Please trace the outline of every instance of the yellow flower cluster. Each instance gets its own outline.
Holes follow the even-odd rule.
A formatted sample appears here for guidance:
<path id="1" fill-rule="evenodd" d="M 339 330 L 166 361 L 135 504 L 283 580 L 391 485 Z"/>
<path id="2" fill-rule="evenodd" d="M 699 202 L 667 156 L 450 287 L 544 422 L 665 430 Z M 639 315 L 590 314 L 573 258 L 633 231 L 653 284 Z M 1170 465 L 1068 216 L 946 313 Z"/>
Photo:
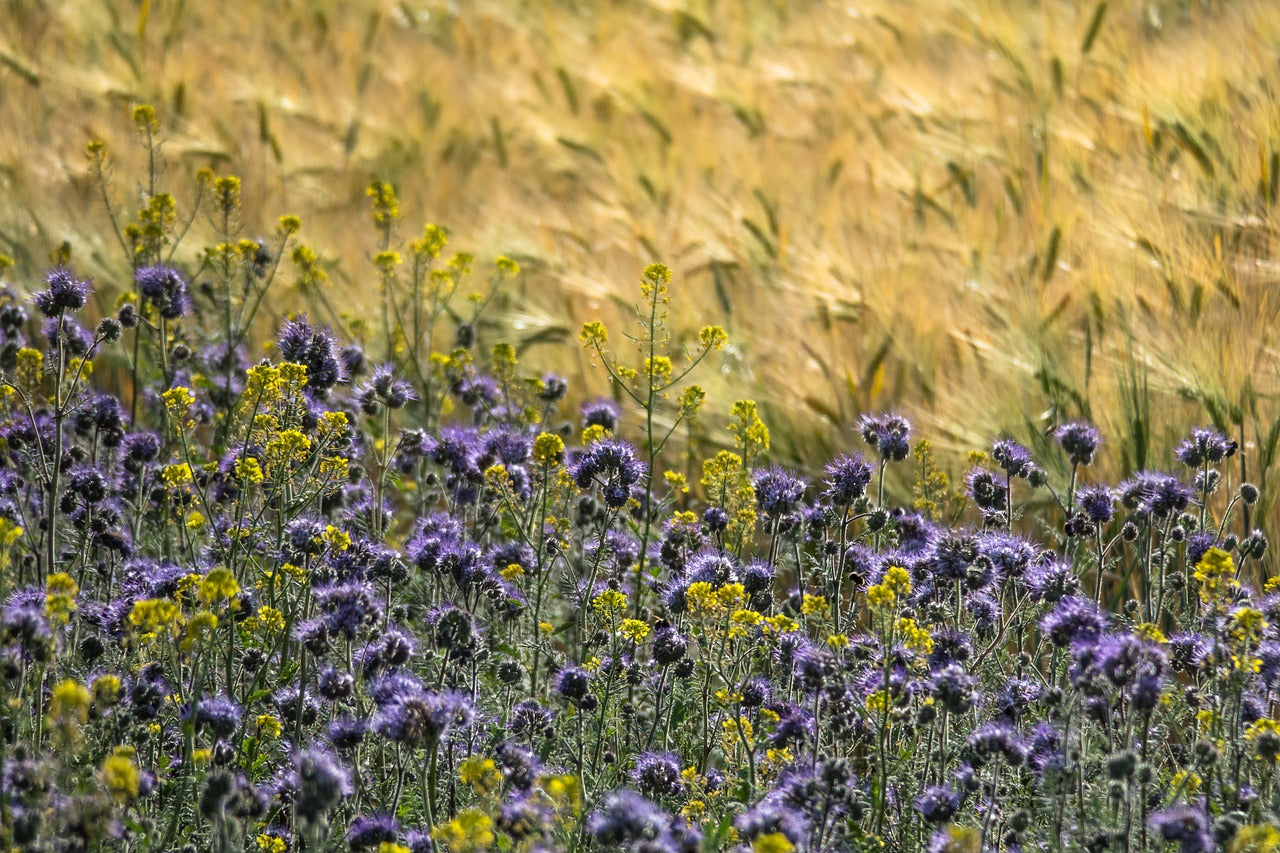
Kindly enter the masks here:
<path id="1" fill-rule="evenodd" d="M 625 609 L 627 601 L 626 597 L 621 591 L 609 589 L 599 594 L 592 601 L 592 607 L 597 614 L 610 618 L 621 614 Z"/>
<path id="2" fill-rule="evenodd" d="M 435 841 L 454 853 L 474 853 L 490 846 L 496 839 L 492 818 L 479 809 L 470 808 L 460 812 L 454 819 L 431 830 L 431 836 Z"/>
<path id="3" fill-rule="evenodd" d="M 877 610 L 890 608 L 901 598 L 908 596 L 912 590 L 910 578 L 905 568 L 898 566 L 889 567 L 880 583 L 875 584 L 868 588 L 867 599 L 870 606 Z"/>
<path id="4" fill-rule="evenodd" d="M 1201 586 L 1202 593 L 1209 601 L 1217 601 L 1225 598 L 1229 592 L 1238 586 L 1235 574 L 1236 569 L 1230 553 L 1220 548 L 1209 548 L 1196 565 L 1193 577 Z"/>

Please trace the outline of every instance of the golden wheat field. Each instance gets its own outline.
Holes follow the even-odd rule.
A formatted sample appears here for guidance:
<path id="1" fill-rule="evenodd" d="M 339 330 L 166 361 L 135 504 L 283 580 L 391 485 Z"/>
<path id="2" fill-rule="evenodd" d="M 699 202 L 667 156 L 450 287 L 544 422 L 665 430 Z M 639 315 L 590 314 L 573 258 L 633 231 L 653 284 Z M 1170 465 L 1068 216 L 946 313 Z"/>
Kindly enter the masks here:
<path id="1" fill-rule="evenodd" d="M 1275 201 L 1280 180 L 1280 5 L 1269 2 L 972 0 L 498 2 L 494 0 L 290 0 L 218 4 L 170 0 L 6 0 L 0 8 L 0 251 L 17 259 L 16 279 L 34 278 L 64 240 L 106 300 L 127 269 L 83 153 L 87 138 L 105 139 L 113 162 L 112 202 L 123 221 L 148 170 L 130 115 L 134 104 L 155 104 L 165 140 L 158 178 L 188 208 L 200 167 L 244 178 L 245 234 L 267 233 L 280 213 L 301 215 L 304 239 L 331 265 L 328 303 L 356 317 L 376 302 L 375 239 L 364 188 L 381 179 L 398 188 L 405 242 L 430 221 L 450 228 L 452 249 L 517 258 L 525 272 L 500 305 L 503 329 L 539 363 L 562 370 L 579 390 L 605 390 L 577 343 L 577 324 L 597 317 L 623 329 L 643 265 L 658 259 L 673 267 L 677 336 L 722 321 L 733 341 L 707 388 L 719 418 L 738 397 L 759 399 L 780 460 L 815 459 L 854 440 L 847 430 L 859 411 L 896 406 L 932 438 L 953 470 L 998 431 L 1032 442 L 1062 416 L 1088 415 L 1109 436 L 1111 473 L 1170 465 L 1169 448 L 1191 422 L 1213 422 L 1244 441 L 1244 476 L 1265 481 L 1280 432 Z M 275 318 L 306 303 L 282 288 L 271 308 Z"/>

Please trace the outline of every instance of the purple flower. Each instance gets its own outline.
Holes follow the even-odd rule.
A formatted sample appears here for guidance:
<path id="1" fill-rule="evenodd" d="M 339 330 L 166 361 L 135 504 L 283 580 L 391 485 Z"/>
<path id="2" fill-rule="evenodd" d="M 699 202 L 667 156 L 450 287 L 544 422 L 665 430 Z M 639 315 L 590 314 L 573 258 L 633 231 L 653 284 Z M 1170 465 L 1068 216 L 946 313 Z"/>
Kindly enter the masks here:
<path id="1" fill-rule="evenodd" d="M 1018 766 L 1024 761 L 1026 754 L 1026 747 L 1021 738 L 1008 722 L 991 722 L 978 727 L 969 737 L 966 744 L 977 766 L 987 763 L 996 758 L 1000 758 L 1010 765 Z"/>
<path id="2" fill-rule="evenodd" d="M 992 458 L 997 464 L 1008 476 L 1018 478 L 1028 478 L 1037 469 L 1029 449 L 1010 439 L 998 439 L 993 443 Z"/>
<path id="3" fill-rule="evenodd" d="M 975 679 L 965 671 L 963 667 L 954 663 L 945 666 L 935 673 L 930 680 L 929 688 L 931 697 L 942 705 L 949 713 L 958 714 L 966 713 L 973 706 L 975 698 Z"/>
<path id="4" fill-rule="evenodd" d="M 1114 513 L 1114 499 L 1109 488 L 1099 485 L 1093 485 L 1081 488 L 1076 495 L 1079 506 L 1089 520 L 1096 525 L 1104 525 L 1110 522 Z"/>
<path id="5" fill-rule="evenodd" d="M 139 293 L 149 301 L 157 310 L 162 318 L 173 320 L 181 317 L 190 310 L 191 303 L 187 282 L 180 272 L 172 267 L 163 265 L 141 267 L 134 274 Z"/>
<path id="6" fill-rule="evenodd" d="M 900 461 L 906 458 L 909 451 L 909 442 L 911 427 L 906 418 L 893 413 L 866 414 L 859 419 L 858 428 L 867 444 L 876 449 L 883 461 Z"/>
<path id="7" fill-rule="evenodd" d="M 303 751 L 295 758 L 294 765 L 297 788 L 295 807 L 299 816 L 305 820 L 314 821 L 338 805 L 342 798 L 351 795 L 354 791 L 349 770 L 333 755 L 323 748 L 317 746 Z"/>
<path id="8" fill-rule="evenodd" d="M 357 816 L 351 823 L 346 836 L 351 850 L 356 851 L 375 849 L 384 843 L 395 843 L 400 829 L 399 821 L 389 813 Z"/>
<path id="9" fill-rule="evenodd" d="M 229 737 L 236 729 L 240 722 L 241 716 L 241 710 L 237 703 L 227 697 L 214 697 L 200 700 L 196 708 L 195 719 L 201 726 L 209 729 L 216 737 L 223 738 Z"/>
<path id="10" fill-rule="evenodd" d="M 1100 636 L 1106 626 L 1106 616 L 1091 600 L 1076 596 L 1068 596 L 1058 600 L 1053 608 L 1041 621 L 1040 626 L 1054 644 L 1060 647 L 1064 647 L 1079 641 L 1091 641 Z"/>
<path id="11" fill-rule="evenodd" d="M 871 479 L 873 471 L 872 466 L 857 454 L 841 454 L 824 468 L 826 489 L 822 493 L 822 497 L 837 507 L 847 507 L 863 496 Z"/>
<path id="12" fill-rule="evenodd" d="M 646 752 L 639 756 L 630 775 L 631 780 L 642 794 L 658 798 L 678 795 L 683 787 L 681 776 L 681 768 L 679 760 L 673 753 L 662 753 Z"/>
<path id="13" fill-rule="evenodd" d="M 667 836 L 671 818 L 657 806 L 636 792 L 626 789 L 619 789 L 606 795 L 602 806 L 587 818 L 587 829 L 597 843 L 604 845 L 632 845 L 640 843 L 652 844 L 662 841 Z M 658 847 L 645 847 L 654 850 L 663 849 Z"/>
<path id="14" fill-rule="evenodd" d="M 393 365 L 385 364 L 376 367 L 370 377 L 356 392 L 356 399 L 362 411 L 369 415 L 377 415 L 383 405 L 389 409 L 400 409 L 416 398 L 412 386 L 406 381 L 396 378 Z"/>
<path id="15" fill-rule="evenodd" d="M 617 404 L 610 400 L 601 398 L 589 402 L 582 407 L 582 414 L 585 427 L 599 426 L 610 432 L 614 432 L 621 411 Z"/>
<path id="16" fill-rule="evenodd" d="M 1100 432 L 1091 424 L 1085 421 L 1075 421 L 1058 426 L 1052 434 L 1073 465 L 1087 466 L 1091 464 L 1101 440 Z"/>
<path id="17" fill-rule="evenodd" d="M 46 290 L 39 291 L 33 295 L 33 300 L 39 310 L 47 317 L 56 318 L 67 312 L 77 311 L 86 305 L 90 282 L 77 279 L 70 270 L 64 267 L 57 267 L 47 272 L 45 276 Z"/>
<path id="18" fill-rule="evenodd" d="M 921 816 L 924 820 L 933 823 L 946 823 L 956 814 L 965 798 L 964 794 L 957 791 L 949 784 L 929 786 L 914 802 L 913 807 Z"/>
<path id="19" fill-rule="evenodd" d="M 466 727 L 472 715 L 470 700 L 460 693 L 439 693 L 417 690 L 398 695 L 378 711 L 373 722 L 374 731 L 391 741 L 413 747 L 436 744 L 448 729 Z"/>
<path id="20" fill-rule="evenodd" d="M 570 702 L 579 703 L 589 695 L 591 684 L 591 673 L 579 667 L 570 666 L 563 669 L 556 675 L 554 686 L 556 693 Z"/>
<path id="21" fill-rule="evenodd" d="M 974 504 L 986 513 L 1003 513 L 1006 508 L 1008 490 L 1005 481 L 986 467 L 976 466 L 968 471 L 965 478 L 967 491 Z"/>
<path id="22" fill-rule="evenodd" d="M 307 370 L 307 381 L 305 389 L 310 396 L 323 397 L 331 387 L 345 379 L 342 363 L 339 358 L 336 341 L 326 326 L 309 324 L 306 314 L 286 320 L 277 337 L 276 343 L 285 360 L 305 366 Z"/>
<path id="23" fill-rule="evenodd" d="M 1177 805 L 1168 809 L 1152 814 L 1148 820 L 1148 827 L 1165 842 L 1179 842 L 1179 853 L 1207 853 L 1217 848 L 1210 833 L 1209 819 L 1203 809 L 1188 805 Z"/>
<path id="24" fill-rule="evenodd" d="M 1142 471 L 1119 485 L 1120 501 L 1126 509 L 1140 515 L 1153 515 L 1160 518 L 1183 511 L 1193 500 L 1193 490 L 1170 474 L 1160 472 Z"/>
<path id="25" fill-rule="evenodd" d="M 1234 455 L 1238 446 L 1237 442 L 1215 429 L 1207 427 L 1194 428 L 1191 436 L 1180 443 L 1175 450 L 1175 455 L 1187 468 L 1198 469 L 1205 465 L 1214 465 Z"/>
<path id="26" fill-rule="evenodd" d="M 778 467 L 771 467 L 755 472 L 753 479 L 757 504 L 765 515 L 775 519 L 794 510 L 803 497 L 807 485 L 805 480 L 801 479 Z"/>
<path id="27" fill-rule="evenodd" d="M 637 459 L 634 449 L 628 444 L 621 441 L 606 439 L 593 444 L 570 461 L 568 471 L 578 488 L 585 490 L 597 482 L 601 484 L 605 504 L 615 509 L 625 506 L 630 497 L 631 487 L 639 481 L 645 472 L 645 465 Z"/>

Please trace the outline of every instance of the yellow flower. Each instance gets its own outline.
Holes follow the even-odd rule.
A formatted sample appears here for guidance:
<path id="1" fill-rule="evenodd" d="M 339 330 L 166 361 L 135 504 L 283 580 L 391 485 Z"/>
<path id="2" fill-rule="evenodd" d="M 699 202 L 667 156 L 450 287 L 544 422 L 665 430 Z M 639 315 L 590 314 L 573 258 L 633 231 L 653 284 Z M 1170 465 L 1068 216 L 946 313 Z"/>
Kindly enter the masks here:
<path id="1" fill-rule="evenodd" d="M 536 437 L 533 448 L 533 456 L 536 461 L 545 465 L 550 465 L 558 463 L 563 459 L 565 449 L 563 441 L 559 436 L 553 433 L 543 432 Z"/>
<path id="2" fill-rule="evenodd" d="M 1207 598 L 1214 599 L 1225 597 L 1225 593 L 1239 585 L 1235 578 L 1235 565 L 1229 552 L 1219 548 L 1209 548 L 1197 563 L 1193 577 L 1200 583 Z"/>
<path id="3" fill-rule="evenodd" d="M 188 463 L 177 463 L 165 466 L 162 472 L 162 479 L 170 489 L 176 490 L 193 482 L 193 473 L 191 467 Z"/>
<path id="4" fill-rule="evenodd" d="M 195 400 L 194 395 L 189 388 L 178 386 L 163 392 L 162 400 L 169 415 L 174 418 L 180 420 L 184 420 Z"/>
<path id="5" fill-rule="evenodd" d="M 584 345 L 600 347 L 604 345 L 608 339 L 608 335 L 606 327 L 599 321 L 591 321 L 583 324 L 580 336 L 580 340 Z"/>
<path id="6" fill-rule="evenodd" d="M 907 597 L 912 591 L 912 586 L 909 575 L 906 569 L 900 566 L 889 566 L 881 582 L 896 595 L 900 597 Z"/>
<path id="7" fill-rule="evenodd" d="M 71 615 L 79 608 L 75 599 L 80 590 L 76 581 L 66 573 L 59 572 L 49 576 L 46 585 L 46 600 L 45 611 L 46 615 L 54 624 L 63 625 L 68 623 Z"/>
<path id="8" fill-rule="evenodd" d="M 804 616 L 825 616 L 828 608 L 828 603 L 825 596 L 805 594 L 802 600 L 801 611 Z"/>
<path id="9" fill-rule="evenodd" d="M 121 803 L 127 803 L 138 797 L 140 789 L 141 775 L 138 767 L 133 759 L 133 750 L 128 748 L 118 748 L 115 753 L 104 760 L 100 769 L 100 776 L 103 786 L 114 800 Z"/>
<path id="10" fill-rule="evenodd" d="M 720 349 L 727 343 L 728 335 L 722 326 L 714 325 L 709 325 L 704 327 L 700 330 L 699 337 L 700 342 L 703 347 L 709 349 Z"/>
<path id="11" fill-rule="evenodd" d="M 716 591 L 716 597 L 722 608 L 731 610 L 742 606 L 746 600 L 746 593 L 742 584 L 738 583 L 730 583 L 723 586 Z"/>
<path id="12" fill-rule="evenodd" d="M 431 830 L 432 837 L 453 853 L 474 853 L 487 847 L 495 841 L 496 837 L 493 831 L 493 821 L 488 815 L 478 809 L 470 808 L 461 812 L 452 820 Z"/>
<path id="13" fill-rule="evenodd" d="M 591 603 L 596 613 L 608 617 L 612 617 L 624 611 L 627 601 L 626 596 L 618 590 L 606 590 L 595 597 Z"/>
<path id="14" fill-rule="evenodd" d="M 186 621 L 177 602 L 166 599 L 143 599 L 134 603 L 129 616 L 129 622 L 135 629 L 139 629 L 145 637 L 155 635 L 164 630 L 175 636 Z"/>
<path id="15" fill-rule="evenodd" d="M 281 734 L 283 729 L 280 720 L 269 714 L 262 714 L 255 717 L 255 724 L 258 731 L 261 736 L 267 738 L 278 738 Z"/>
<path id="16" fill-rule="evenodd" d="M 1262 611 L 1249 607 L 1240 607 L 1232 613 L 1231 624 L 1231 638 L 1238 643 L 1254 644 L 1260 641 L 1264 631 L 1269 627 Z"/>
<path id="17" fill-rule="evenodd" d="M 902 633 L 905 644 L 909 649 L 927 655 L 933 650 L 933 641 L 928 631 L 917 624 L 914 619 L 906 618 L 900 618 L 897 624 L 898 630 Z"/>
<path id="18" fill-rule="evenodd" d="M 93 697 L 89 689 L 72 679 L 66 679 L 52 689 L 49 706 L 49 714 L 54 720 L 66 722 L 77 721 L 82 724 L 86 722 Z"/>
<path id="19" fill-rule="evenodd" d="M 702 613 L 716 613 L 720 607 L 720 603 L 711 584 L 703 580 L 690 584 L 686 591 L 686 597 L 690 613 L 696 615 Z"/>
<path id="20" fill-rule="evenodd" d="M 1277 853 L 1280 849 L 1280 827 L 1272 824 L 1242 826 L 1237 830 L 1228 847 L 1228 853 Z"/>
<path id="21" fill-rule="evenodd" d="M 493 759 L 482 756 L 474 755 L 460 762 L 458 769 L 459 779 L 466 785 L 470 786 L 477 795 L 483 796 L 492 795 L 500 789 L 503 778 Z"/>
<path id="22" fill-rule="evenodd" d="M 277 836 L 261 833 L 257 835 L 255 840 L 260 853 L 287 853 L 288 845 L 286 841 L 282 838 Z"/>
<path id="23" fill-rule="evenodd" d="M 255 484 L 263 482 L 264 478 L 264 474 L 261 466 L 258 460 L 253 457 L 242 457 L 236 460 L 234 467 L 234 471 L 236 478 L 250 484 Z"/>
<path id="24" fill-rule="evenodd" d="M 636 619 L 624 619 L 618 631 L 624 638 L 637 645 L 646 638 L 650 632 L 650 626 L 646 622 Z"/>
<path id="25" fill-rule="evenodd" d="M 796 849 L 782 832 L 772 832 L 758 835 L 752 844 L 752 853 L 790 853 Z"/>
<path id="26" fill-rule="evenodd" d="M 93 702 L 99 707 L 109 707 L 115 704 L 120 698 L 121 686 L 120 678 L 113 674 L 104 674 L 95 678 L 92 684 Z"/>
<path id="27" fill-rule="evenodd" d="M 870 607 L 875 610 L 886 609 L 894 605 L 896 598 L 895 593 L 887 586 L 883 584 L 874 584 L 867 589 L 867 600 Z"/>
<path id="28" fill-rule="evenodd" d="M 239 594 L 241 588 L 232 571 L 224 567 L 213 568 L 199 583 L 199 597 L 205 604 L 211 604 L 223 600 L 230 600 Z"/>

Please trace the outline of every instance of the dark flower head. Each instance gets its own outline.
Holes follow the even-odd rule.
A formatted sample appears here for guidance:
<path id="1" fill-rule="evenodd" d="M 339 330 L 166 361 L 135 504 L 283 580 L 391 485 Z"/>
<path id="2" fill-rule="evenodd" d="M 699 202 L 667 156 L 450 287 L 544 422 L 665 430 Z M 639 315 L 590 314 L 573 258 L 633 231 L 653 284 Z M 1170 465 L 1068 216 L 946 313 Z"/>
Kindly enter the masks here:
<path id="1" fill-rule="evenodd" d="M 967 745 L 976 766 L 980 766 L 998 757 L 1008 764 L 1015 766 L 1020 765 L 1026 757 L 1026 746 L 1012 726 L 1004 722 L 991 722 L 978 727 L 967 740 Z"/>
<path id="2" fill-rule="evenodd" d="M 211 731 L 216 737 L 223 738 L 229 737 L 236 729 L 240 722 L 241 716 L 240 707 L 231 699 L 224 697 L 214 697 L 200 700 L 197 706 L 195 716 L 197 722 L 203 727 Z"/>
<path id="3" fill-rule="evenodd" d="M 630 775 L 631 780 L 642 794 L 658 798 L 678 795 L 683 787 L 680 762 L 675 754 L 647 752 L 640 755 Z"/>
<path id="4" fill-rule="evenodd" d="M 1148 821 L 1148 826 L 1154 834 L 1166 842 L 1179 842 L 1179 853 L 1207 853 L 1218 848 L 1210 832 L 1209 818 L 1202 808 L 1183 804 L 1152 814 Z"/>
<path id="5" fill-rule="evenodd" d="M 1121 504 L 1128 510 L 1139 515 L 1153 515 L 1159 519 L 1184 511 L 1194 498 L 1192 489 L 1172 475 L 1159 472 L 1141 471 L 1119 486 Z"/>
<path id="6" fill-rule="evenodd" d="M 294 760 L 297 788 L 295 807 L 299 816 L 305 820 L 314 821 L 336 807 L 343 798 L 351 795 L 353 791 L 350 772 L 336 757 L 321 747 L 313 747 L 302 752 Z"/>
<path id="7" fill-rule="evenodd" d="M 1075 495 L 1081 509 L 1089 520 L 1097 525 L 1104 525 L 1109 523 L 1114 513 L 1114 499 L 1109 488 L 1099 485 L 1082 487 Z"/>
<path id="8" fill-rule="evenodd" d="M 992 458 L 997 464 L 1008 476 L 1018 478 L 1028 478 L 1037 469 L 1029 449 L 1008 438 L 995 440 L 992 447 Z"/>
<path id="9" fill-rule="evenodd" d="M 610 400 L 601 398 L 589 402 L 583 406 L 582 411 L 584 426 L 599 426 L 610 432 L 616 431 L 617 421 L 621 411 L 617 404 Z"/>
<path id="10" fill-rule="evenodd" d="M 568 471 L 578 488 L 586 490 L 597 482 L 601 485 L 605 504 L 616 509 L 625 506 L 630 497 L 631 487 L 637 483 L 645 473 L 645 465 L 637 459 L 634 448 L 626 442 L 608 439 L 596 442 L 569 462 Z"/>
<path id="11" fill-rule="evenodd" d="M 568 389 L 568 382 L 562 377 L 553 373 L 544 375 L 538 390 L 538 396 L 540 400 L 550 403 L 558 402 L 564 398 Z"/>
<path id="12" fill-rule="evenodd" d="M 935 673 L 930 681 L 930 695 L 950 713 L 961 714 L 966 713 L 973 706 L 975 697 L 975 679 L 966 672 L 963 667 L 957 664 L 949 664 Z"/>
<path id="13" fill-rule="evenodd" d="M 959 809 L 965 798 L 964 794 L 958 791 L 948 784 L 929 786 L 915 801 L 913 805 L 915 809 L 925 821 L 942 824 L 950 821 Z"/>
<path id="14" fill-rule="evenodd" d="M 1005 480 L 986 467 L 976 466 L 968 471 L 965 478 L 967 491 L 974 504 L 986 513 L 997 512 L 1003 513 L 1006 508 L 1008 492 Z"/>
<path id="15" fill-rule="evenodd" d="M 1070 564 L 1056 559 L 1045 559 L 1028 569 L 1023 581 L 1030 592 L 1032 599 L 1053 603 L 1064 597 L 1075 594 L 1079 588 L 1079 580 Z"/>
<path id="16" fill-rule="evenodd" d="M 909 451 L 909 443 L 911 428 L 907 419 L 899 415 L 890 413 L 866 414 L 859 421 L 858 427 L 866 444 L 876 449 L 883 461 L 900 461 L 906 458 Z"/>
<path id="17" fill-rule="evenodd" d="M 46 273 L 45 280 L 48 289 L 34 293 L 33 300 L 38 308 L 46 317 L 55 318 L 67 312 L 74 312 L 84 307 L 89 291 L 89 282 L 77 279 L 70 270 L 64 267 L 57 267 Z"/>
<path id="18" fill-rule="evenodd" d="M 793 511 L 804 495 L 807 482 L 778 467 L 771 467 L 755 472 L 753 477 L 756 499 L 758 505 L 764 514 L 775 519 Z"/>
<path id="19" fill-rule="evenodd" d="M 823 498 L 836 507 L 847 507 L 864 495 L 873 473 L 872 466 L 858 454 L 841 454 L 823 469 L 826 476 Z"/>
<path id="20" fill-rule="evenodd" d="M 1072 464 L 1086 466 L 1091 464 L 1101 440 L 1100 432 L 1090 423 L 1083 421 L 1075 421 L 1058 426 L 1054 431 L 1053 435 Z"/>
<path id="21" fill-rule="evenodd" d="M 560 670 L 555 679 L 555 689 L 557 694 L 571 702 L 577 703 L 582 701 L 590 692 L 591 684 L 591 674 L 582 668 L 570 666 Z"/>
<path id="22" fill-rule="evenodd" d="M 376 850 L 380 845 L 394 843 L 399 833 L 400 827 L 399 821 L 394 816 L 387 814 L 357 816 L 351 823 L 347 833 L 347 841 L 352 851 Z"/>
<path id="23" fill-rule="evenodd" d="M 310 396 L 322 397 L 335 385 L 344 380 L 345 376 L 335 340 L 326 326 L 310 324 L 305 315 L 286 320 L 275 340 L 284 360 L 305 366 L 307 370 L 307 381 L 305 389 Z"/>
<path id="24" fill-rule="evenodd" d="M 1093 601 L 1079 596 L 1068 596 L 1058 600 L 1055 606 L 1041 621 L 1040 627 L 1055 645 L 1064 647 L 1076 642 L 1096 640 L 1106 627 L 1106 616 Z"/>
<path id="25" fill-rule="evenodd" d="M 1191 436 L 1180 443 L 1175 450 L 1175 455 L 1187 468 L 1198 469 L 1205 465 L 1214 465 L 1234 455 L 1238 446 L 1237 442 L 1215 429 L 1207 427 L 1200 427 L 1193 430 Z"/>
<path id="26" fill-rule="evenodd" d="M 187 282 L 180 272 L 172 267 L 163 265 L 141 267 L 134 274 L 139 293 L 155 306 L 161 317 L 171 320 L 179 318 L 190 310 L 190 299 Z"/>
<path id="27" fill-rule="evenodd" d="M 602 806 L 587 818 L 587 830 L 598 844 L 623 846 L 644 844 L 653 845 L 664 840 L 668 833 L 670 817 L 653 803 L 634 791 L 619 789 L 606 795 Z M 664 848 L 646 845 L 645 850 L 659 850 Z"/>
<path id="28" fill-rule="evenodd" d="M 347 751 L 352 750 L 359 746 L 364 740 L 368 730 L 368 724 L 362 720 L 346 717 L 336 717 L 329 724 L 327 732 L 329 741 L 336 750 Z"/>

